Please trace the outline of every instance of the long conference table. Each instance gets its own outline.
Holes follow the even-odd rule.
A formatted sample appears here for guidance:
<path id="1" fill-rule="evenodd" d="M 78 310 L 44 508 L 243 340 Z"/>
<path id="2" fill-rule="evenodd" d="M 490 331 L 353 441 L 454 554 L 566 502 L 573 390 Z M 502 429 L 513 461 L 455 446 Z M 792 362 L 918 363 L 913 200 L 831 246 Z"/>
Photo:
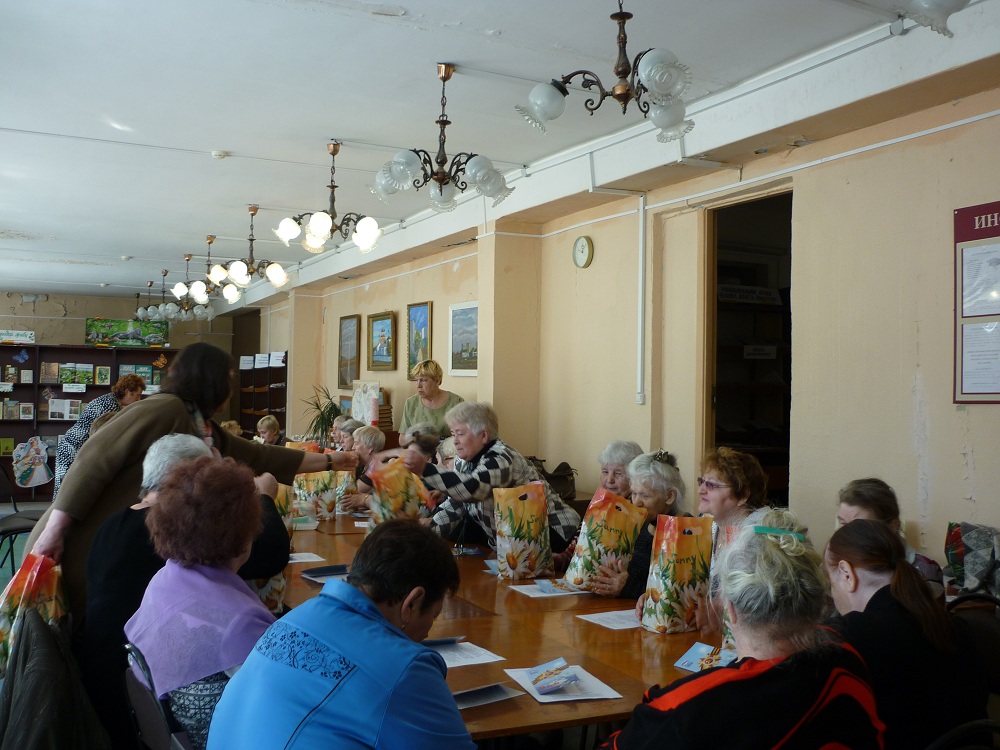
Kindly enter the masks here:
<path id="1" fill-rule="evenodd" d="M 457 557 L 461 578 L 460 588 L 447 600 L 428 637 L 465 636 L 465 640 L 503 657 L 504 661 L 451 668 L 446 679 L 453 692 L 499 683 L 519 688 L 503 669 L 533 667 L 559 657 L 579 666 L 620 694 L 622 698 L 539 703 L 528 694 L 461 711 L 467 727 L 476 740 L 626 720 L 650 684 L 667 684 L 690 673 L 672 666 L 697 640 L 698 632 L 663 635 L 640 629 L 614 630 L 577 618 L 581 614 L 629 609 L 635 601 L 601 597 L 592 594 L 534 598 L 513 590 L 521 583 L 504 580 L 486 571 L 484 560 L 496 556 L 489 554 Z M 286 570 L 286 605 L 296 606 L 319 594 L 322 585 L 301 577 L 301 570 L 325 564 L 350 564 L 365 535 L 364 522 L 352 516 L 339 516 L 310 531 L 295 530 L 291 541 L 295 552 L 314 552 L 326 561 L 290 564 Z"/>

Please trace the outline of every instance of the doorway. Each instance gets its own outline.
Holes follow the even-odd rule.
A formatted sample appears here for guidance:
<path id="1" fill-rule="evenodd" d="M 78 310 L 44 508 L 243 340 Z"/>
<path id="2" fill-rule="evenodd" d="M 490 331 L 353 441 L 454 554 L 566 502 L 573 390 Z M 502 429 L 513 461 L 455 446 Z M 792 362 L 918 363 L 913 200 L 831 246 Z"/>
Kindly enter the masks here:
<path id="1" fill-rule="evenodd" d="M 788 506 L 788 485 L 792 359 L 790 289 L 792 194 L 788 193 L 714 210 L 716 273 L 712 414 L 715 425 L 705 433 L 714 436 L 715 447 L 726 446 L 755 455 L 768 475 L 768 496 L 773 505 Z"/>

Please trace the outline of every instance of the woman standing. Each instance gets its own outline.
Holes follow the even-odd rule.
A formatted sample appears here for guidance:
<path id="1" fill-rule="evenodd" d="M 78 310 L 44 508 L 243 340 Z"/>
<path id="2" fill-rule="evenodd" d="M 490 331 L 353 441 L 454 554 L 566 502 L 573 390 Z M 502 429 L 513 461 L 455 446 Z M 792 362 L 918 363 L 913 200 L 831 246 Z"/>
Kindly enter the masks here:
<path id="1" fill-rule="evenodd" d="M 442 438 L 449 436 L 451 432 L 445 420 L 446 412 L 464 400 L 459 395 L 440 389 L 443 376 L 443 370 L 436 361 L 428 359 L 417 363 L 412 369 L 410 374 L 416 379 L 417 393 L 405 401 L 402 420 L 399 431 L 404 433 L 413 423 L 428 422 L 437 427 Z"/>
<path id="2" fill-rule="evenodd" d="M 925 747 L 947 731 L 963 723 L 986 717 L 987 688 L 969 648 L 961 648 L 955 622 L 933 595 L 927 583 L 906 558 L 905 548 L 897 533 L 882 521 L 859 519 L 842 526 L 831 538 L 824 556 L 835 605 L 842 617 L 836 627 L 868 664 L 880 715 L 886 725 L 886 750 Z"/>
<path id="3" fill-rule="evenodd" d="M 145 386 L 144 379 L 133 373 L 120 377 L 109 393 L 92 400 L 83 410 L 79 419 L 66 433 L 59 443 L 56 456 L 55 481 L 53 492 L 53 501 L 57 495 L 63 479 L 76 457 L 78 451 L 88 439 L 93 422 L 103 414 L 118 412 L 124 407 L 139 400 Z"/>

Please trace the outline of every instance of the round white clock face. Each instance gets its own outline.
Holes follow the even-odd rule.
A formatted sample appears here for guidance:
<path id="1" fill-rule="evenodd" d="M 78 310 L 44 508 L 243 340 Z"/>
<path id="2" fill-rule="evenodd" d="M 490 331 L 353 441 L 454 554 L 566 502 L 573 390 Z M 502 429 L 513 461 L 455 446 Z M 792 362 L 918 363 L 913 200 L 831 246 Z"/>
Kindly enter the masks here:
<path id="1" fill-rule="evenodd" d="M 593 259 L 594 249 L 592 240 L 587 236 L 580 236 L 575 241 L 573 247 L 573 260 L 576 266 L 580 268 L 587 268 L 591 263 Z"/>

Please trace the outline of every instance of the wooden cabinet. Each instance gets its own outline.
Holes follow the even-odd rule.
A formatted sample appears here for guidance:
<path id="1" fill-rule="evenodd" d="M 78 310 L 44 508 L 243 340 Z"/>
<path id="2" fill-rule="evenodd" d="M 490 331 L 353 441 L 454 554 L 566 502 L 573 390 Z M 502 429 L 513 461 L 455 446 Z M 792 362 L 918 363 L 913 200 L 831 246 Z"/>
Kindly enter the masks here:
<path id="1" fill-rule="evenodd" d="M 287 391 L 287 365 L 271 366 L 272 359 L 269 355 L 266 367 L 261 360 L 259 367 L 240 370 L 240 391 L 239 395 L 240 425 L 244 432 L 244 437 L 251 437 L 257 434 L 257 424 L 261 417 L 270 414 L 278 420 L 280 429 L 284 432 L 286 425 Z M 287 351 L 284 358 L 287 363 Z"/>
<path id="2" fill-rule="evenodd" d="M 15 374 L 16 380 L 1 395 L 8 404 L 18 402 L 16 419 L 10 409 L 0 415 L 0 455 L 0 463 L 9 476 L 13 476 L 12 457 L 8 450 L 36 435 L 54 442 L 77 422 L 71 415 L 78 415 L 86 404 L 98 397 L 110 393 L 111 387 L 126 370 L 144 376 L 150 391 L 157 388 L 177 351 L 163 348 L 123 348 L 80 346 L 52 346 L 37 344 L 0 345 L 0 374 Z M 51 482 L 32 489 L 14 487 L 15 499 L 26 499 L 49 500 L 54 486 Z M 71 376 L 65 365 L 70 363 L 82 365 L 77 372 L 84 388 L 84 392 L 64 392 L 64 382 Z M 66 409 L 50 410 L 52 399 L 67 401 Z M 22 414 L 21 404 L 31 404 L 31 417 Z M 55 456 L 50 455 L 47 462 L 54 472 Z M 42 362 L 54 366 L 43 372 Z M 30 383 L 23 382 L 25 373 L 29 373 Z M 61 376 L 58 365 L 63 365 Z"/>

